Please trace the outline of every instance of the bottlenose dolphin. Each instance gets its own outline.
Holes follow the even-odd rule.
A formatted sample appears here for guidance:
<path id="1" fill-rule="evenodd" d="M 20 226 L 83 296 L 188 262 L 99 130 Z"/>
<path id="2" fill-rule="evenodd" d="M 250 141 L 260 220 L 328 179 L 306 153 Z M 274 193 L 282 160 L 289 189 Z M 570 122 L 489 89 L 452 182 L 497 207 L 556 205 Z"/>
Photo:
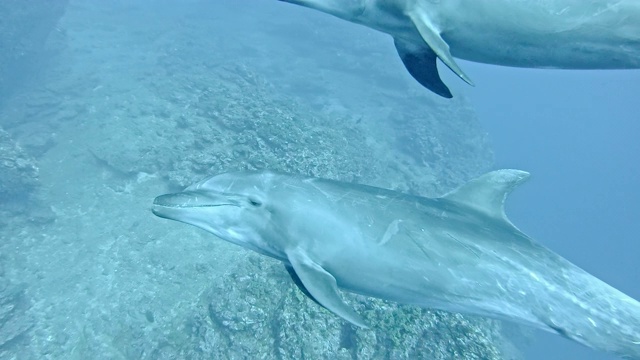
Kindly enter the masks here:
<path id="1" fill-rule="evenodd" d="M 313 300 L 335 314 L 360 327 L 366 327 L 365 321 L 341 299 L 338 289 L 402 303 L 504 319 L 554 332 L 594 348 L 640 359 L 640 303 L 589 274 L 533 240 L 513 226 L 504 213 L 504 202 L 510 191 L 529 177 L 528 173 L 516 170 L 499 170 L 483 175 L 441 198 L 424 198 L 384 189 L 323 179 L 299 177 L 266 171 L 227 173 L 210 178 L 188 187 L 182 192 L 160 196 L 155 199 L 153 209 L 155 215 L 197 226 L 225 240 L 282 261 L 299 288 Z"/>
<path id="2" fill-rule="evenodd" d="M 437 57 L 466 82 L 473 85 L 469 78 L 455 62 L 454 57 L 477 62 L 509 66 L 535 68 L 590 69 L 623 69 L 640 68 L 640 2 L 635 0 L 391 0 L 280 0 L 319 10 L 348 21 L 356 23 L 387 33 L 393 37 L 398 52 L 407 70 L 420 84 L 441 96 L 451 98 L 451 92 L 439 77 L 436 65 Z"/>

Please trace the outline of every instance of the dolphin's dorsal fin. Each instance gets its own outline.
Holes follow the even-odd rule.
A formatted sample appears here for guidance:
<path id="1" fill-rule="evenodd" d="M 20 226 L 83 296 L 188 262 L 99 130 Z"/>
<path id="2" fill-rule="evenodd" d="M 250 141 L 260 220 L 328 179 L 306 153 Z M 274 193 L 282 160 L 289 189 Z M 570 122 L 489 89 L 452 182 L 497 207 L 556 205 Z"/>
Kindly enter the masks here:
<path id="1" fill-rule="evenodd" d="M 360 327 L 367 328 L 365 321 L 351 308 L 342 300 L 338 292 L 338 286 L 335 278 L 318 264 L 313 261 L 302 249 L 296 248 L 286 252 L 290 264 L 296 275 L 312 299 L 327 309 L 353 324 Z"/>
<path id="2" fill-rule="evenodd" d="M 504 211 L 504 202 L 510 192 L 529 177 L 529 173 L 521 170 L 505 169 L 490 172 L 470 181 L 467 183 L 445 195 L 442 198 L 464 204 L 488 215 L 508 221 Z"/>
<path id="3" fill-rule="evenodd" d="M 450 52 L 448 44 L 441 37 L 440 32 L 429 17 L 426 10 L 418 6 L 406 12 L 420 34 L 422 38 L 438 57 L 445 64 L 457 75 L 463 80 L 470 85 L 474 85 L 470 78 L 467 76 L 457 64 Z"/>

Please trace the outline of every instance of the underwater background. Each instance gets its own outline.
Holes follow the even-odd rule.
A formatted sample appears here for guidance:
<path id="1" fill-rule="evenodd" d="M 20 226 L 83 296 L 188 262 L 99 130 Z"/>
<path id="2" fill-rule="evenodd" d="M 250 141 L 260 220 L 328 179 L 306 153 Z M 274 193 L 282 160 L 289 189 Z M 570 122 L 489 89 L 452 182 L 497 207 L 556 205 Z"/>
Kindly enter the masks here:
<path id="1" fill-rule="evenodd" d="M 426 196 L 438 196 L 488 170 L 507 167 L 530 171 L 533 177 L 510 196 L 506 210 L 512 222 L 531 237 L 635 299 L 640 299 L 638 258 L 640 253 L 640 71 L 571 71 L 518 69 L 460 62 L 477 85 L 473 89 L 443 70 L 444 81 L 452 86 L 454 100 L 442 99 L 421 87 L 405 71 L 388 36 L 303 8 L 271 0 L 98 1 L 94 0 L 21 1 L 9 0 L 0 3 L 0 318 L 0 359 L 299 359 L 615 359 L 559 337 L 484 318 L 421 309 L 353 295 L 345 296 L 373 327 L 360 331 L 303 297 L 279 263 L 227 243 L 196 229 L 155 218 L 149 210 L 154 197 L 223 171 L 265 168 L 373 185 Z"/>

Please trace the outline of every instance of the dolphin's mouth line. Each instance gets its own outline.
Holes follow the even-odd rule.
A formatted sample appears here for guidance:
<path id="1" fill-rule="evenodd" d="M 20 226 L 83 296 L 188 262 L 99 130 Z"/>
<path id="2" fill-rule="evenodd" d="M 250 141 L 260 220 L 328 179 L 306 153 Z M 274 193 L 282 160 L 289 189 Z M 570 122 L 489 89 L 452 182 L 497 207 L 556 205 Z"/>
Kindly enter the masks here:
<path id="1" fill-rule="evenodd" d="M 202 205 L 180 204 L 155 204 L 153 205 L 168 208 L 208 208 L 212 207 L 229 206 L 234 206 L 239 207 L 238 205 L 229 203 L 225 203 L 223 204 L 212 204 Z"/>

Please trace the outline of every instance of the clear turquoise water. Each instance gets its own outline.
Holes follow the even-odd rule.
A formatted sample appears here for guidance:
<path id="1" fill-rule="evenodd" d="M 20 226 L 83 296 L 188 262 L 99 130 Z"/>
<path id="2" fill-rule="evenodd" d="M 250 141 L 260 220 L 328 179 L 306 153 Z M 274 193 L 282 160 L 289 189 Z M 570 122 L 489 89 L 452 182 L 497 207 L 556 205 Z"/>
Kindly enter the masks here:
<path id="1" fill-rule="evenodd" d="M 224 152 L 229 138 L 223 135 L 227 125 L 210 119 L 253 119 L 262 116 L 243 104 L 217 104 L 218 99 L 237 99 L 250 88 L 263 89 L 250 96 L 263 97 L 271 115 L 280 110 L 299 118 L 299 123 L 312 124 L 295 130 L 329 135 L 342 151 L 333 155 L 310 136 L 295 151 L 313 145 L 326 159 L 312 170 L 316 176 L 337 177 L 434 196 L 490 168 L 512 167 L 532 172 L 532 179 L 511 196 L 507 210 L 512 221 L 533 238 L 634 298 L 640 299 L 640 289 L 637 285 L 640 223 L 640 121 L 640 71 L 558 71 L 503 68 L 460 61 L 477 86 L 472 89 L 447 72 L 442 75 L 457 97 L 449 101 L 433 97 L 406 75 L 388 36 L 308 10 L 275 1 L 256 0 L 172 3 L 147 1 L 102 3 L 73 0 L 49 39 L 50 54 L 1 102 L 0 125 L 38 166 L 40 184 L 27 208 L 15 204 L 3 214 L 11 214 L 0 229 L 0 273 L 17 293 L 24 294 L 0 313 L 0 335 L 32 326 L 26 333 L 32 340 L 20 344 L 22 355 L 82 358 L 88 354 L 130 358 L 153 358 L 163 331 L 184 325 L 180 321 L 207 307 L 200 296 L 214 285 L 219 290 L 230 273 L 242 273 L 237 264 L 246 262 L 246 254 L 207 235 L 154 219 L 148 209 L 154 196 L 206 176 L 214 169 L 246 166 L 243 147 L 234 143 L 233 151 Z M 553 335 L 538 334 L 524 352 L 529 359 L 613 359 Z M 358 156 L 359 174 L 349 174 L 344 165 L 354 148 L 364 150 Z M 264 156 L 281 166 L 283 156 L 303 156 L 271 148 Z M 192 341 L 183 331 L 176 331 L 168 344 Z M 265 132 L 272 117 L 263 123 L 247 121 L 244 125 Z M 343 159 L 342 166 L 322 167 L 335 158 Z M 240 127 L 243 141 L 251 141 L 251 133 Z M 193 155 L 214 148 L 205 158 Z M 181 356 L 167 351 L 162 356 Z"/>

